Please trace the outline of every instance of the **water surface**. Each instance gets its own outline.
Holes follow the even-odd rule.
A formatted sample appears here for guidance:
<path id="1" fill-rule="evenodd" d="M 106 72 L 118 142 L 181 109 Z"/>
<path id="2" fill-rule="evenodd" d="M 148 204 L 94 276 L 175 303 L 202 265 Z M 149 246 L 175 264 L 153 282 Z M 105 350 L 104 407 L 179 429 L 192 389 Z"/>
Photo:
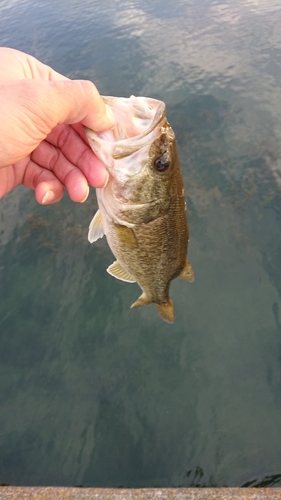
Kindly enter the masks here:
<path id="1" fill-rule="evenodd" d="M 89 1 L 3 0 L 0 5 L 0 44 L 27 51 L 69 77 L 92 79 L 103 95 L 146 95 L 166 101 L 169 120 L 176 132 L 185 181 L 191 235 L 189 255 L 197 277 L 192 285 L 177 279 L 170 287 L 177 317 L 174 326 L 163 323 L 152 306 L 130 311 L 130 305 L 139 295 L 138 286 L 121 283 L 104 272 L 113 259 L 104 239 L 91 246 L 87 240 L 87 227 L 96 208 L 94 190 L 86 203 L 76 205 L 65 198 L 61 203 L 46 207 L 37 206 L 32 192 L 21 187 L 0 201 L 0 483 L 18 485 L 151 486 L 206 486 L 281 485 L 281 320 L 280 313 L 281 275 L 280 251 L 281 135 L 281 6 L 279 1 L 257 0 L 157 0 Z"/>

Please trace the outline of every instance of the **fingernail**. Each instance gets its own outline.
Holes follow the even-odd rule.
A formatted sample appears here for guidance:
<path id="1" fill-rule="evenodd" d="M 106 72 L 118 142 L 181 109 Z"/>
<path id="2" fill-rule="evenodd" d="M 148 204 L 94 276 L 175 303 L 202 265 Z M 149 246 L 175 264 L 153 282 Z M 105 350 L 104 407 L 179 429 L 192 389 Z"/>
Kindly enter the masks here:
<path id="1" fill-rule="evenodd" d="M 109 174 L 107 170 L 106 171 L 106 178 L 102 187 L 104 187 L 102 188 L 106 187 L 107 184 L 109 179 Z"/>
<path id="2" fill-rule="evenodd" d="M 87 186 L 87 193 L 85 197 L 81 202 L 80 200 L 80 203 L 84 203 L 87 199 L 89 194 L 89 186 Z"/>
<path id="3" fill-rule="evenodd" d="M 106 115 L 109 121 L 112 123 L 111 128 L 115 125 L 116 119 L 115 121 L 115 116 L 111 108 L 107 105 L 105 105 L 106 109 Z"/>
<path id="4" fill-rule="evenodd" d="M 44 204 L 45 204 L 49 203 L 53 201 L 55 197 L 55 193 L 51 190 L 48 190 L 45 194 L 43 198 L 41 203 Z"/>

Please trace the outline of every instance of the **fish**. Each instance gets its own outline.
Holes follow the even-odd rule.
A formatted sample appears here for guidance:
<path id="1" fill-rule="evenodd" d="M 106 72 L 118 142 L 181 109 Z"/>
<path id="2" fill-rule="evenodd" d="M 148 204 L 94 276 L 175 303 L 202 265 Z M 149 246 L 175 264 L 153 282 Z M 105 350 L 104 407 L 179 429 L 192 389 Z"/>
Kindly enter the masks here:
<path id="1" fill-rule="evenodd" d="M 96 190 L 98 209 L 89 226 L 88 240 L 92 243 L 105 235 L 109 246 L 116 260 L 107 268 L 107 272 L 114 277 L 125 282 L 138 284 L 142 291 L 140 297 L 132 304 L 132 308 L 154 303 L 159 314 L 166 322 L 173 323 L 175 319 L 174 305 L 169 295 L 170 282 L 178 277 L 189 282 L 194 282 L 194 272 L 187 256 L 189 234 L 184 187 L 175 134 L 166 117 L 166 107 L 164 102 L 153 98 L 132 96 L 128 98 L 116 97 L 103 97 L 105 104 L 110 107 L 114 114 L 116 122 L 112 129 L 99 133 L 84 127 L 86 137 L 90 146 L 96 155 L 104 164 L 109 173 L 107 185 Z"/>

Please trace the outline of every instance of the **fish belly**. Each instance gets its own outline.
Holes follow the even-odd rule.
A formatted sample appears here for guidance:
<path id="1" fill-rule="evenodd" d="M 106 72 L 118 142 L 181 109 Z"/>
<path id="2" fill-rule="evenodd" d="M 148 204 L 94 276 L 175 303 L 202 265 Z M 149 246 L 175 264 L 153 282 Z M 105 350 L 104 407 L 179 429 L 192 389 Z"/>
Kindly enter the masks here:
<path id="1" fill-rule="evenodd" d="M 177 224 L 171 224 L 168 214 L 152 221 L 146 224 L 140 224 L 130 229 L 108 220 L 106 232 L 108 243 L 115 257 L 135 280 L 141 288 L 149 301 L 158 304 L 165 303 L 168 299 L 168 292 L 170 281 L 179 275 L 185 264 L 187 248 L 187 232 L 186 227 L 178 229 Z"/>

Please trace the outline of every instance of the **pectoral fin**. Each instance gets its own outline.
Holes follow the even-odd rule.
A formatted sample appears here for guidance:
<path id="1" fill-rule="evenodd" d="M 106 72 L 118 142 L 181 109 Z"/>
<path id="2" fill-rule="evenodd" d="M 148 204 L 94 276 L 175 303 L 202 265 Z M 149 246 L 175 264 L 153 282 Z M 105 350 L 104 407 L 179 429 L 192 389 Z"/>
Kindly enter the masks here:
<path id="1" fill-rule="evenodd" d="M 194 282 L 194 272 L 191 265 L 188 260 L 188 258 L 186 258 L 185 265 L 179 276 L 180 278 L 185 280 L 189 282 Z"/>
<path id="2" fill-rule="evenodd" d="M 134 232 L 133 229 L 128 227 L 124 225 L 118 224 L 115 223 L 114 226 L 120 243 L 130 249 L 133 249 L 138 248 L 138 242 Z"/>
<path id="3" fill-rule="evenodd" d="M 135 283 L 135 280 L 128 271 L 126 271 L 120 263 L 121 262 L 115 261 L 107 268 L 107 272 L 114 277 L 118 279 L 126 282 Z"/>
<path id="4" fill-rule="evenodd" d="M 169 299 L 169 301 L 167 303 L 163 304 L 156 304 L 156 307 L 159 314 L 163 320 L 169 323 L 174 323 L 175 317 L 173 303 L 171 299 Z"/>
<path id="5" fill-rule="evenodd" d="M 103 237 L 105 233 L 104 230 L 103 224 L 103 220 L 101 212 L 98 210 L 92 220 L 89 227 L 88 238 L 89 242 L 92 243 L 99 239 Z"/>

